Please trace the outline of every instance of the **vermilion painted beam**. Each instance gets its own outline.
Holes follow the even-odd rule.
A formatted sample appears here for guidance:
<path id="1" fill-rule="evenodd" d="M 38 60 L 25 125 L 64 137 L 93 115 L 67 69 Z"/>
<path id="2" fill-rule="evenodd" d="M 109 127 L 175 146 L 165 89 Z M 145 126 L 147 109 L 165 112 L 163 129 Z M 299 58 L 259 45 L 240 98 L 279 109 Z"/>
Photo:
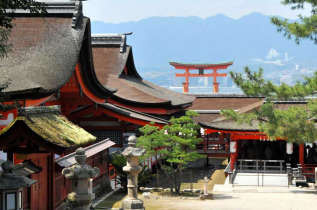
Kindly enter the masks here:
<path id="1" fill-rule="evenodd" d="M 235 139 L 238 140 L 258 140 L 269 141 L 269 138 L 265 135 L 259 135 L 253 134 L 255 135 L 249 134 L 247 135 L 235 135 Z M 278 138 L 275 140 L 286 140 L 284 139 Z"/>
<path id="2" fill-rule="evenodd" d="M 35 100 L 26 100 L 25 103 L 25 107 L 34 106 L 35 106 L 39 105 L 43 103 L 51 97 L 52 95 L 44 98 L 43 98 Z"/>
<path id="3" fill-rule="evenodd" d="M 230 131 L 220 130 L 207 128 L 205 131 L 205 133 L 214 133 L 218 132 L 223 133 L 240 134 L 253 134 L 264 135 L 263 133 L 259 132 L 241 131 Z"/>
<path id="4" fill-rule="evenodd" d="M 210 70 L 226 69 L 231 65 L 219 65 L 221 66 L 207 67 L 203 67 L 203 69 Z M 200 68 L 196 67 L 191 67 L 179 66 L 175 65 L 175 67 L 174 65 L 175 69 L 182 69 L 180 70 L 184 69 L 193 70 L 197 70 Z"/>
<path id="5" fill-rule="evenodd" d="M 232 131 L 227 131 L 211 129 L 206 129 L 205 132 L 207 134 L 220 132 L 218 133 L 227 133 L 231 134 L 231 139 L 233 138 L 236 140 L 261 140 L 266 141 L 270 139 L 266 136 L 266 134 L 259 132 L 250 132 Z M 287 140 L 284 138 L 278 138 L 275 140 Z"/>
<path id="6" fill-rule="evenodd" d="M 118 102 L 112 99 L 107 99 L 108 102 L 112 104 L 118 105 L 124 107 L 137 111 L 152 114 L 169 114 L 174 113 L 180 111 L 180 109 L 167 110 L 167 109 L 160 108 L 156 108 L 140 107 L 132 106 Z"/>
<path id="7" fill-rule="evenodd" d="M 98 97 L 91 92 L 86 86 L 81 75 L 80 68 L 80 66 L 77 62 L 75 70 L 77 79 L 82 89 L 84 94 L 90 99 L 95 102 L 99 104 L 102 104 L 106 102 L 106 100 Z"/>
<path id="8" fill-rule="evenodd" d="M 216 74 L 213 73 L 209 74 L 201 74 L 203 75 L 197 74 L 188 74 L 189 77 L 227 77 L 227 73 L 218 73 Z M 187 75 L 185 73 L 183 74 L 176 73 L 176 75 L 175 73 L 176 77 L 187 77 Z"/>
<path id="9" fill-rule="evenodd" d="M 150 123 L 150 122 L 138 119 L 137 119 L 123 115 L 117 113 L 107 109 L 100 106 L 98 106 L 97 111 L 94 107 L 90 107 L 86 109 L 82 110 L 70 115 L 69 118 L 73 120 L 75 120 L 76 117 L 80 117 L 87 114 L 95 114 L 99 115 L 102 113 L 115 118 L 128 122 L 139 125 L 143 126 Z M 164 126 L 163 124 L 154 124 L 157 126 L 161 128 L 165 127 Z"/>
<path id="10" fill-rule="evenodd" d="M 178 74 L 180 73 L 175 74 L 177 78 L 178 77 L 185 77 L 185 83 L 183 83 L 183 92 L 188 94 L 189 90 L 189 77 L 213 77 L 213 92 L 218 94 L 219 90 L 219 83 L 217 83 L 217 77 L 227 77 L 227 73 L 217 73 L 217 71 L 223 69 L 227 69 L 229 65 L 233 65 L 231 61 L 230 64 L 218 64 L 220 65 L 214 64 L 187 64 L 177 64 L 174 62 L 170 62 L 171 65 L 175 67 L 175 69 L 180 69 L 185 70 L 185 74 Z M 190 74 L 189 71 L 192 70 L 213 70 L 213 73 L 205 74 L 204 73 L 200 74 Z"/>
<path id="11" fill-rule="evenodd" d="M 150 122 L 145 121 L 137 119 L 132 118 L 122 115 L 119 114 L 111 111 L 109 110 L 108 109 L 106 113 L 113 117 L 115 117 L 119 119 L 123 120 L 127 122 L 133 123 L 135 124 L 144 126 L 150 123 Z M 154 125 L 159 127 L 162 128 L 165 126 L 161 124 L 154 124 Z"/>

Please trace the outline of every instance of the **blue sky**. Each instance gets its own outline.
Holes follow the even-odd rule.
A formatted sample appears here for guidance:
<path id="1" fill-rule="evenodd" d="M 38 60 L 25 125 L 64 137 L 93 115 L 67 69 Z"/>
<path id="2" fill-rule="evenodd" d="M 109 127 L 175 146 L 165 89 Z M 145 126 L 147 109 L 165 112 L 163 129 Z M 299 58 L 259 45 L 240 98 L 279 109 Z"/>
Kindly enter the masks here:
<path id="1" fill-rule="evenodd" d="M 203 18 L 215 15 L 220 13 L 236 19 L 253 12 L 260 12 L 266 15 L 277 15 L 291 19 L 295 19 L 299 13 L 309 14 L 310 9 L 308 6 L 304 11 L 292 10 L 291 11 L 290 6 L 284 6 L 280 4 L 280 0 L 91 0 L 84 2 L 84 14 L 89 17 L 94 21 L 102 21 L 112 23 L 116 23 L 134 21 L 154 16 L 160 16 L 164 17 L 169 16 L 197 16 Z"/>

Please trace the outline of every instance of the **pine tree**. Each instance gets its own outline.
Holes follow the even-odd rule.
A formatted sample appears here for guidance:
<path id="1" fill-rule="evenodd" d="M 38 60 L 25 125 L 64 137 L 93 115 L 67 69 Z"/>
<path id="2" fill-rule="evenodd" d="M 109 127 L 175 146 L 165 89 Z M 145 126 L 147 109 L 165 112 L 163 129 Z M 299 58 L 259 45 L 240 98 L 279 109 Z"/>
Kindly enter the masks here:
<path id="1" fill-rule="evenodd" d="M 182 174 L 185 167 L 190 161 L 194 161 L 203 158 L 204 156 L 197 153 L 196 150 L 196 146 L 202 139 L 197 137 L 199 128 L 199 126 L 194 123 L 192 117 L 199 115 L 193 111 L 187 111 L 185 116 L 178 118 L 172 118 L 169 125 L 164 126 L 164 128 L 160 129 L 152 124 L 145 126 L 139 130 L 143 133 L 143 136 L 139 137 L 138 145 L 141 146 L 147 150 L 147 152 L 143 158 L 147 158 L 158 154 L 164 158 L 168 164 L 164 166 L 161 161 L 157 161 L 160 165 L 170 183 L 172 193 L 174 188 L 176 193 L 180 192 Z"/>
<path id="2" fill-rule="evenodd" d="M 278 32 L 282 32 L 287 38 L 292 39 L 290 38 L 295 38 L 296 43 L 300 43 L 301 40 L 305 39 L 309 39 L 313 40 L 316 45 L 317 43 L 317 0 L 283 0 L 281 3 L 284 5 L 291 5 L 291 9 L 295 10 L 302 9 L 305 7 L 311 7 L 311 14 L 312 15 L 308 16 L 299 15 L 299 21 L 290 21 L 286 19 L 282 19 L 277 17 L 272 18 L 271 21 L 273 24 L 277 26 L 277 28 Z"/>
<path id="3" fill-rule="evenodd" d="M 317 138 L 317 129 L 315 125 L 315 121 L 317 116 L 317 102 L 314 98 L 308 101 L 307 105 L 297 106 L 292 106 L 286 109 L 280 109 L 278 104 L 273 101 L 301 100 L 306 100 L 305 97 L 314 93 L 317 89 L 317 71 L 312 78 L 305 77 L 305 83 L 298 83 L 292 87 L 285 84 L 278 86 L 263 78 L 263 70 L 261 69 L 257 72 L 252 72 L 247 66 L 245 69 L 245 74 L 230 72 L 230 74 L 234 81 L 242 90 L 247 96 L 264 96 L 266 101 L 259 109 L 255 110 L 251 113 L 247 113 L 239 114 L 232 110 L 222 110 L 222 114 L 228 118 L 238 122 L 239 124 L 246 123 L 252 124 L 256 120 L 259 124 L 259 129 L 272 139 L 283 138 L 290 142 L 296 142 L 300 143 L 307 142 L 315 142 Z"/>
<path id="4" fill-rule="evenodd" d="M 239 114 L 231 110 L 223 110 L 222 114 L 240 123 L 247 123 L 251 124 L 255 120 L 259 122 L 259 129 L 273 139 L 280 138 L 285 138 L 290 142 L 296 142 L 300 143 L 307 142 L 315 142 L 317 138 L 317 130 L 315 124 L 317 113 L 317 101 L 313 99 L 309 100 L 307 105 L 299 106 L 293 106 L 287 109 L 282 110 L 274 101 L 301 100 L 306 100 L 305 97 L 314 94 L 317 90 L 317 72 L 310 78 L 306 77 L 304 83 L 298 83 L 293 86 L 289 86 L 285 84 L 278 86 L 263 78 L 263 68 L 256 72 L 252 72 L 247 66 L 244 74 L 231 72 L 230 74 L 237 86 L 241 88 L 244 93 L 249 96 L 264 96 L 266 101 L 259 110 L 254 110 L 254 113 Z M 308 39 L 313 40 L 317 45 L 317 0 L 284 0 L 280 3 L 284 5 L 291 5 L 292 10 L 302 9 L 306 6 L 311 6 L 311 15 L 307 16 L 299 15 L 299 21 L 291 21 L 276 17 L 271 18 L 272 23 L 277 26 L 277 31 L 283 33 L 288 39 L 295 38 L 295 42 L 299 44 L 304 39 Z"/>

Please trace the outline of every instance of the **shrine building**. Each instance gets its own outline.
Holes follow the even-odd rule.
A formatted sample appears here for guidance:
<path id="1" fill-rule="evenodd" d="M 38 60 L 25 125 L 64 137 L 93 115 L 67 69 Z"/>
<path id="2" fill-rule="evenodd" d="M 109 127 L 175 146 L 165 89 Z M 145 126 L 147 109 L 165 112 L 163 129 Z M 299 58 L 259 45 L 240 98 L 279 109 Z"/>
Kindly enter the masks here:
<path id="1" fill-rule="evenodd" d="M 208 155 L 210 157 L 229 157 L 230 161 L 226 172 L 234 172 L 241 173 L 245 172 L 256 173 L 286 173 L 286 164 L 290 164 L 294 168 L 302 167 L 303 174 L 307 177 L 314 177 L 314 169 L 317 165 L 317 163 L 310 162 L 307 158 L 307 150 L 304 143 L 297 144 L 295 143 L 287 143 L 286 139 L 281 138 L 275 139 L 268 138 L 264 133 L 260 132 L 258 121 L 254 121 L 250 124 L 239 124 L 222 116 L 213 113 L 205 114 L 208 112 L 203 110 L 203 116 L 199 116 L 196 120 L 201 127 L 203 142 L 197 146 L 199 153 Z M 265 102 L 264 98 L 246 97 L 245 99 L 241 98 L 235 98 L 234 106 L 227 104 L 218 105 L 223 109 L 232 109 L 240 113 L 249 113 L 259 108 Z M 301 106 L 307 104 L 307 101 L 276 101 L 275 104 L 279 109 L 286 109 L 292 106 Z M 248 104 L 239 108 L 235 106 L 244 102 L 248 98 Z M 193 106 L 189 109 L 197 109 L 202 104 L 198 104 L 194 101 Z M 228 97 L 223 96 L 222 101 L 228 100 Z M 216 115 L 214 118 L 210 115 Z"/>
<path id="2" fill-rule="evenodd" d="M 132 47 L 126 44 L 127 34 L 91 35 L 91 26 L 90 19 L 82 15 L 82 2 L 66 0 L 55 2 L 46 0 L 47 14 L 32 14 L 24 10 L 15 10 L 13 26 L 9 41 L 12 47 L 6 58 L 2 59 L 0 69 L 1 74 L 0 85 L 9 82 L 8 87 L 2 91 L 0 97 L 9 96 L 7 103 L 18 102 L 21 108 L 1 113 L 0 126 L 0 159 L 8 159 L 17 163 L 29 161 L 41 169 L 29 175 L 32 179 L 38 180 L 35 184 L 23 191 L 23 208 L 38 209 L 64 209 L 66 195 L 70 192 L 70 184 L 61 173 L 62 169 L 75 163 L 74 158 L 74 151 L 79 147 L 83 147 L 88 157 L 87 162 L 91 166 L 100 168 L 100 175 L 93 180 L 93 189 L 97 196 L 109 187 L 109 169 L 108 156 L 110 151 L 124 146 L 126 137 L 137 133 L 140 127 L 153 122 L 158 126 L 162 127 L 167 124 L 170 117 L 182 114 L 192 103 L 195 97 L 176 93 L 160 87 L 146 81 L 138 74 L 133 61 Z"/>

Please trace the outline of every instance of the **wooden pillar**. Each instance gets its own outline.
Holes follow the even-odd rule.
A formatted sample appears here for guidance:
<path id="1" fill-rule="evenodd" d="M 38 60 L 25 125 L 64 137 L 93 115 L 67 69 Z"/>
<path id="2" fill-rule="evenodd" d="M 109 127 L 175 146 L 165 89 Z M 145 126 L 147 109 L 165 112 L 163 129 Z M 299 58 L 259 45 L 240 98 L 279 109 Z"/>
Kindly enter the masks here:
<path id="1" fill-rule="evenodd" d="M 189 85 L 189 69 L 186 69 L 185 72 L 185 76 L 186 74 L 185 79 L 185 83 L 188 83 Z"/>
<path id="2" fill-rule="evenodd" d="M 233 135 L 232 134 L 231 140 L 230 151 L 230 155 L 231 171 L 235 170 L 234 169 L 234 165 L 237 160 L 238 149 L 237 142 L 238 144 L 237 140 L 235 140 Z"/>
<path id="3" fill-rule="evenodd" d="M 217 69 L 213 69 L 213 83 L 217 83 Z"/>
<path id="4" fill-rule="evenodd" d="M 183 93 L 188 93 L 189 91 L 189 69 L 185 69 L 185 83 L 183 83 Z"/>
<path id="5" fill-rule="evenodd" d="M 215 93 L 219 93 L 219 83 L 213 83 L 213 92 Z"/>
<path id="6" fill-rule="evenodd" d="M 304 164 L 304 157 L 305 159 L 304 155 L 305 145 L 306 144 L 303 143 L 299 144 L 299 164 L 303 165 L 302 166 L 303 168 Z"/>
<path id="7" fill-rule="evenodd" d="M 188 93 L 189 91 L 189 83 L 182 83 L 183 85 L 183 93 Z"/>
<path id="8" fill-rule="evenodd" d="M 224 134 L 222 133 L 219 134 L 219 139 L 220 141 L 224 141 Z"/>
<path id="9" fill-rule="evenodd" d="M 234 165 L 237 160 L 237 153 L 231 153 L 230 156 L 230 162 L 231 166 L 230 164 L 231 170 L 232 172 L 234 169 Z"/>
<path id="10" fill-rule="evenodd" d="M 213 76 L 214 74 L 213 79 L 213 93 L 218 93 L 219 91 L 219 83 L 217 81 L 217 69 L 213 69 Z"/>

